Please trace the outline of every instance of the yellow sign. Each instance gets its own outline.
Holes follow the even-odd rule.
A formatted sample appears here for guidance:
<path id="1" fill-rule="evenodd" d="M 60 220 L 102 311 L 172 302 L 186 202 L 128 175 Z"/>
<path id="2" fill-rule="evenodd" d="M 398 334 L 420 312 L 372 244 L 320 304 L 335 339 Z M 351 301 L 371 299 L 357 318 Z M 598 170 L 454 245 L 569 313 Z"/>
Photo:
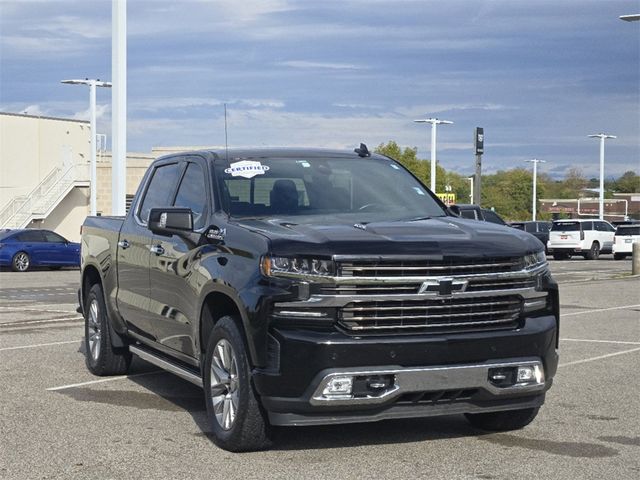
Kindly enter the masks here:
<path id="1" fill-rule="evenodd" d="M 445 193 L 436 193 L 437 196 L 447 205 L 452 205 L 456 203 L 456 193 L 447 192 Z"/>

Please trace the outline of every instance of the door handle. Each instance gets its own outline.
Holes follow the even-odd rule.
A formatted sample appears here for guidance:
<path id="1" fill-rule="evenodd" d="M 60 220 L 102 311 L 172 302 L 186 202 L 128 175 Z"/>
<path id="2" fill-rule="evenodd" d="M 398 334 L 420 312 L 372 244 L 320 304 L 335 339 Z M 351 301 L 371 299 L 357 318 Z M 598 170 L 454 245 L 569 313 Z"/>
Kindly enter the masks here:
<path id="1" fill-rule="evenodd" d="M 130 247 L 130 243 L 125 239 L 118 242 L 118 246 L 123 249 L 126 249 Z"/>
<path id="2" fill-rule="evenodd" d="M 158 255 L 163 255 L 165 252 L 164 248 L 160 245 L 155 245 L 150 247 L 150 251 L 155 254 Z"/>

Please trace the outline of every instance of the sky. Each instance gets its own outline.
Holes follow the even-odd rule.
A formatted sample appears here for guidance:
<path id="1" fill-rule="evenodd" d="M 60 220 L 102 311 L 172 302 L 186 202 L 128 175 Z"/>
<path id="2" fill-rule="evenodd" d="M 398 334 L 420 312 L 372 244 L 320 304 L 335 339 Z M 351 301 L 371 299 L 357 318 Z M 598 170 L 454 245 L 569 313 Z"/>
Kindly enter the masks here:
<path id="1" fill-rule="evenodd" d="M 405 147 L 417 147 L 419 158 L 430 157 L 430 126 L 413 122 L 417 118 L 436 117 L 455 122 L 438 128 L 438 161 L 447 169 L 470 175 L 474 168 L 473 129 L 478 126 L 485 128 L 484 172 L 529 166 L 526 159 L 544 159 L 539 170 L 559 179 L 571 167 L 579 167 L 588 178 L 599 176 L 599 143 L 586 135 L 603 132 L 619 136 L 606 144 L 606 177 L 617 176 L 630 169 L 640 173 L 640 22 L 622 22 L 618 16 L 640 12 L 639 0 L 437 0 L 296 0 L 128 0 L 128 96 L 127 143 L 129 152 L 147 152 L 158 146 L 224 146 L 224 103 L 227 107 L 229 147 L 267 146 L 318 147 L 352 149 L 363 142 L 371 147 L 392 140 Z M 0 0 L 0 111 L 88 119 L 88 87 L 59 84 L 62 79 L 88 77 L 111 81 L 111 0 L 35 1 Z M 98 90 L 98 133 L 111 134 L 111 90 Z"/>

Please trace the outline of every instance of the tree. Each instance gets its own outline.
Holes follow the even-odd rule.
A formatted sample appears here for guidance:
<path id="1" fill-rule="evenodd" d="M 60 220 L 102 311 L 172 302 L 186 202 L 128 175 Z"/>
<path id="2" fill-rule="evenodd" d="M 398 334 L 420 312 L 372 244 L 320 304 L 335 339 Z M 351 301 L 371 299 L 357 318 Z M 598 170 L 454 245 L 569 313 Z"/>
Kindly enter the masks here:
<path id="1" fill-rule="evenodd" d="M 633 171 L 627 171 L 620 177 L 614 181 L 613 189 L 617 192 L 622 193 L 633 193 L 640 192 L 640 176 Z"/>

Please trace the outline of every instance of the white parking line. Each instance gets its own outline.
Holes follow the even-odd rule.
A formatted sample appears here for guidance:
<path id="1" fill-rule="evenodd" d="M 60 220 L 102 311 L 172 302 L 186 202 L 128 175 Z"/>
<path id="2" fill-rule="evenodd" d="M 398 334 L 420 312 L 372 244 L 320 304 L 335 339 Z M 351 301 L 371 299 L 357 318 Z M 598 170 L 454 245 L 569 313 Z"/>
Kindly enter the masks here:
<path id="1" fill-rule="evenodd" d="M 33 324 L 45 323 L 64 322 L 68 322 L 72 320 L 79 320 L 83 318 L 83 317 L 77 315 L 73 316 L 54 319 L 39 320 L 17 321 L 10 323 L 0 323 L 0 328 L 5 327 L 16 328 L 16 327 L 32 325 Z"/>
<path id="2" fill-rule="evenodd" d="M 96 380 L 79 383 L 47 388 L 46 391 L 56 391 L 73 388 L 94 384 L 107 382 L 125 379 L 133 378 L 143 376 L 152 375 L 160 373 L 165 373 L 165 370 L 157 370 L 159 371 L 148 372 L 130 375 L 117 376 Z"/>
<path id="3" fill-rule="evenodd" d="M 614 310 L 627 309 L 631 308 L 640 307 L 640 304 L 633 305 L 628 305 L 615 307 L 596 309 L 589 310 L 562 314 L 559 316 L 563 317 L 568 316 L 572 316 L 586 314 L 597 312 L 610 311 Z"/>
<path id="4" fill-rule="evenodd" d="M 605 340 L 589 339 L 582 339 L 564 338 L 559 339 L 562 341 L 584 342 L 591 343 L 606 343 L 613 344 L 634 345 L 640 345 L 640 342 L 626 341 Z"/>
<path id="5" fill-rule="evenodd" d="M 0 348 L 0 352 L 3 351 L 17 350 L 24 349 L 37 348 L 46 346 L 59 345 L 75 343 L 79 343 L 82 339 L 76 339 L 78 340 L 67 341 L 55 342 L 38 344 L 21 346 L 8 347 Z"/>
<path id="6" fill-rule="evenodd" d="M 580 360 L 578 360 L 558 365 L 558 368 L 563 367 L 579 364 L 590 362 L 603 359 L 625 354 L 632 353 L 638 351 L 640 351 L 640 347 L 632 349 L 613 353 L 612 353 Z"/>

